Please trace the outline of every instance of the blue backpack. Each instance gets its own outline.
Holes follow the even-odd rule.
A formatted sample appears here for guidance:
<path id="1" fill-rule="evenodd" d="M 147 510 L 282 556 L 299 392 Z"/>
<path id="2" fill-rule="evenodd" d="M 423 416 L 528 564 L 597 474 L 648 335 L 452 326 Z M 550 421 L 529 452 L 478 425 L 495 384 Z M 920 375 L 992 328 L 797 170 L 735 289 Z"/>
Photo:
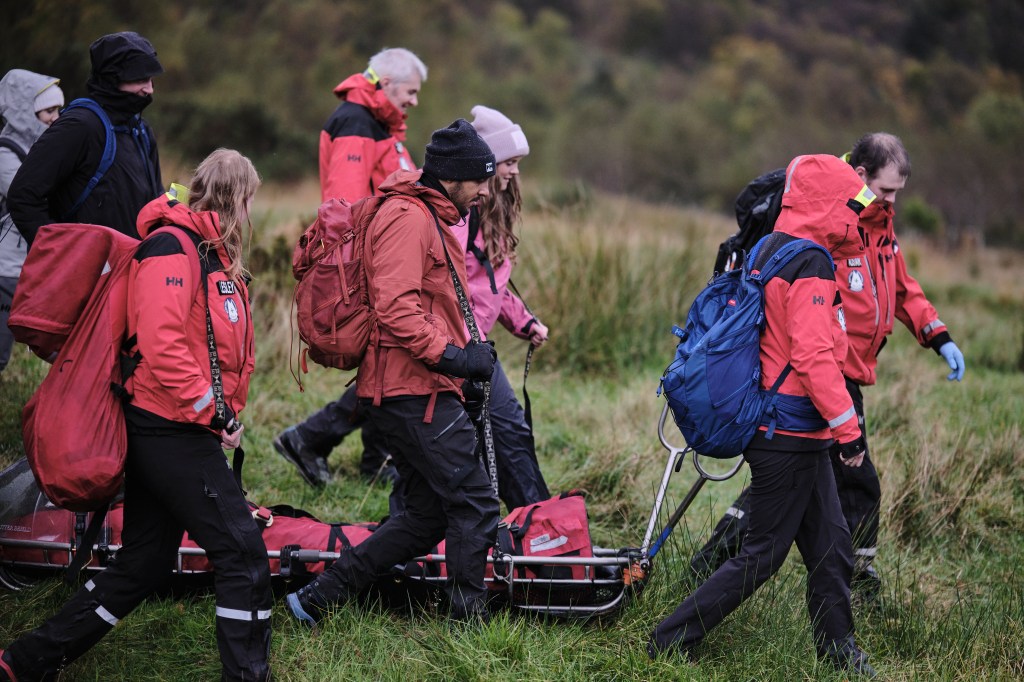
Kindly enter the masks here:
<path id="1" fill-rule="evenodd" d="M 685 328 L 673 327 L 673 333 L 680 338 L 675 358 L 662 375 L 659 394 L 663 391 L 679 427 L 688 445 L 699 454 L 719 458 L 731 458 L 742 453 L 762 424 L 768 427 L 767 438 L 772 439 L 776 428 L 799 432 L 814 431 L 828 426 L 807 397 L 781 395 L 776 393 L 793 367 L 789 363 L 769 390 L 760 389 L 760 336 L 765 326 L 764 285 L 796 256 L 809 249 L 818 249 L 832 260 L 826 249 L 810 240 L 798 239 L 786 244 L 770 257 L 758 273 L 751 273 L 751 267 L 765 242 L 766 237 L 758 241 L 739 269 L 730 270 L 716 277 L 698 294 L 688 314 Z"/>
<path id="2" fill-rule="evenodd" d="M 142 157 L 144 166 L 151 171 L 149 157 L 151 146 L 145 127 L 141 126 L 131 127 L 123 125 L 114 126 L 103 108 L 96 101 L 89 98 L 77 98 L 71 102 L 64 108 L 63 112 L 76 108 L 85 108 L 93 112 L 103 124 L 106 131 L 104 150 L 99 164 L 96 171 L 70 209 L 61 217 L 61 221 L 69 221 L 78 211 L 82 205 L 112 165 L 116 155 L 116 132 L 131 132 Z"/>

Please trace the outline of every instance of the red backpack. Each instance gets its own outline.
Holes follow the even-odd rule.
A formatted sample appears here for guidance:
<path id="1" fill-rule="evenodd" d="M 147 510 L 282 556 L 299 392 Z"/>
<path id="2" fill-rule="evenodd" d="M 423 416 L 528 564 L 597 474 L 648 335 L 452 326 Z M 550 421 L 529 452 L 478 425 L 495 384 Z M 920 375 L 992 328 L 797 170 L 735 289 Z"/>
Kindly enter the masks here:
<path id="1" fill-rule="evenodd" d="M 373 195 L 350 205 L 346 200 L 330 199 L 319 207 L 317 217 L 300 238 L 293 252 L 293 275 L 297 281 L 293 302 L 297 312 L 296 319 L 300 338 L 308 347 L 308 355 L 315 362 L 326 367 L 350 370 L 358 367 L 368 345 L 373 324 L 373 312 L 369 303 L 364 265 L 366 229 L 386 197 Z M 305 348 L 300 354 L 300 364 L 305 370 Z"/>
<path id="2" fill-rule="evenodd" d="M 68 223 L 41 227 L 25 260 L 8 319 L 14 337 L 42 357 L 53 360 L 53 365 L 22 411 L 22 431 L 26 454 L 41 491 L 56 505 L 72 511 L 88 511 L 102 508 L 114 498 L 122 485 L 127 443 L 125 420 L 119 392 L 126 377 L 121 368 L 122 350 L 126 343 L 128 274 L 132 257 L 141 242 L 105 226 Z M 161 228 L 151 233 L 166 232 L 178 237 L 186 254 L 191 254 L 194 272 L 201 272 L 196 246 L 181 228 Z"/>

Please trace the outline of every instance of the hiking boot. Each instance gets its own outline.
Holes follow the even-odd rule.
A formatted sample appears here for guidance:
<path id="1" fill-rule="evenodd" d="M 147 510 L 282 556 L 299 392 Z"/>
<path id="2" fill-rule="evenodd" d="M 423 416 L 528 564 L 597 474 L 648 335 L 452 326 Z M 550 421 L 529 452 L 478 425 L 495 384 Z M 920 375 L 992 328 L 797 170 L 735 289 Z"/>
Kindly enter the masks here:
<path id="1" fill-rule="evenodd" d="M 350 597 L 350 593 L 346 586 L 329 573 L 323 573 L 316 579 L 298 590 L 286 596 L 286 606 L 291 615 L 311 628 L 324 618 L 331 609 L 347 601 Z"/>
<path id="2" fill-rule="evenodd" d="M 326 458 L 321 456 L 308 447 L 303 440 L 296 427 L 291 426 L 277 436 L 272 443 L 277 452 L 296 467 L 307 484 L 315 488 L 322 487 L 331 481 L 331 475 L 328 469 Z"/>
<path id="3" fill-rule="evenodd" d="M 823 652 L 819 649 L 819 657 L 829 661 L 837 670 L 855 675 L 871 678 L 875 678 L 877 674 L 873 667 L 868 663 L 868 655 L 861 650 L 854 642 L 852 636 L 845 639 L 833 641 Z"/>
<path id="4" fill-rule="evenodd" d="M 13 670 L 13 662 L 9 654 L 4 650 L 0 648 L 0 682 L 17 682 L 17 678 Z"/>

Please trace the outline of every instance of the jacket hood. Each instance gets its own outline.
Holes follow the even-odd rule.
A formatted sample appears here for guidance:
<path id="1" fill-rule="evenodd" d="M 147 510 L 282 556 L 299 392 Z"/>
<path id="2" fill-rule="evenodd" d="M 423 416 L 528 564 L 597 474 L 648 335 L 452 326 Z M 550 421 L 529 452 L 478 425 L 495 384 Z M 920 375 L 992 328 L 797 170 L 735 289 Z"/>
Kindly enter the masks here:
<path id="1" fill-rule="evenodd" d="M 26 153 L 37 138 L 46 130 L 47 126 L 36 117 L 34 102 L 37 95 L 47 88 L 58 83 L 59 79 L 20 69 L 12 69 L 0 81 L 0 114 L 6 122 L 0 135 L 13 139 Z"/>
<path id="2" fill-rule="evenodd" d="M 141 238 L 145 239 L 151 232 L 165 225 L 176 225 L 196 233 L 205 241 L 219 240 L 221 233 L 218 213 L 211 211 L 196 212 L 168 194 L 164 194 L 145 205 L 139 213 L 136 226 Z M 228 263 L 226 253 L 218 247 L 217 252 L 223 263 Z"/>
<path id="3" fill-rule="evenodd" d="M 378 84 L 371 83 L 363 73 L 357 73 L 350 76 L 340 83 L 334 90 L 335 95 L 340 99 L 366 107 L 370 111 L 374 118 L 387 128 L 390 135 L 394 136 L 398 141 L 405 141 L 406 121 L 407 115 L 392 104 Z"/>
<path id="4" fill-rule="evenodd" d="M 140 113 L 152 102 L 152 95 L 141 96 L 136 94 L 123 92 L 117 88 L 120 83 L 144 80 L 163 73 L 163 68 L 151 43 L 145 37 L 133 32 L 122 32 L 102 36 L 91 44 L 90 51 L 92 69 L 87 84 L 88 93 L 105 108 L 115 122 Z"/>
<path id="5" fill-rule="evenodd" d="M 874 200 L 874 196 L 849 164 L 831 154 L 797 156 L 787 167 L 781 212 L 775 224 L 775 230 L 797 237 L 811 240 L 825 247 L 834 257 L 847 258 L 859 255 L 864 248 L 858 229 L 859 212 Z"/>
<path id="6" fill-rule="evenodd" d="M 461 218 L 455 205 L 446 197 L 439 192 L 420 183 L 422 170 L 411 171 L 399 170 L 391 174 L 379 187 L 380 193 L 385 194 L 393 192 L 420 198 L 434 208 L 440 221 L 445 225 L 452 225 L 458 222 Z"/>

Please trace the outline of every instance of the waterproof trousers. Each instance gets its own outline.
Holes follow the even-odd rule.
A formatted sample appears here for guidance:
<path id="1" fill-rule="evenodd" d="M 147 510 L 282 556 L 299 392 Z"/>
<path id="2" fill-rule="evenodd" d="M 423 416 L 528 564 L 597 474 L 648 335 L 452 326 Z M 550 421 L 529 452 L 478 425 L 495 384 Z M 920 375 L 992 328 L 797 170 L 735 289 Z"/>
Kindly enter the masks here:
<path id="1" fill-rule="evenodd" d="M 845 466 L 839 459 L 837 447 L 833 447 L 829 453 L 843 515 L 851 532 L 855 560 L 854 577 L 865 575 L 877 555 L 881 490 L 877 472 L 867 451 L 862 465 L 856 468 Z M 740 551 L 750 522 L 749 489 L 744 489 L 716 526 L 709 541 L 691 560 L 691 569 L 698 576 L 707 575 Z M 845 383 L 853 401 L 862 435 L 867 442 L 867 435 L 862 391 L 860 386 L 848 380 Z"/>
<path id="2" fill-rule="evenodd" d="M 295 427 L 303 441 L 315 452 L 326 459 L 332 450 L 354 431 L 360 429 L 364 449 L 360 465 L 360 473 L 368 478 L 377 474 L 389 454 L 373 425 L 366 420 L 365 411 L 359 406 L 355 386 L 349 386 L 339 399 L 328 404 Z"/>
<path id="3" fill-rule="evenodd" d="M 818 655 L 824 657 L 847 642 L 854 632 L 849 587 L 853 563 L 850 536 L 841 512 L 827 450 L 791 453 L 758 449 L 759 435 L 744 455 L 751 469 L 750 504 L 750 527 L 740 553 L 723 564 L 668 617 L 657 626 L 651 636 L 652 650 L 659 651 L 674 649 L 688 651 L 701 642 L 706 634 L 779 570 L 795 540 L 808 573 L 806 599 Z"/>
<path id="4" fill-rule="evenodd" d="M 551 497 L 536 457 L 532 430 L 526 421 L 524 409 L 519 402 L 499 360 L 495 362 L 494 372 L 491 379 L 490 414 L 498 476 L 499 496 L 509 510 L 546 500 Z"/>
<path id="5" fill-rule="evenodd" d="M 839 458 L 838 448 L 833 448 L 830 453 L 840 503 L 852 537 L 855 561 L 854 575 L 863 574 L 870 567 L 877 553 L 881 491 L 879 478 L 870 456 L 870 448 L 866 450 L 862 465 L 856 468 L 843 465 Z M 861 432 L 867 443 L 867 434 L 862 390 L 860 386 L 848 380 L 846 384 L 854 404 Z"/>
<path id="6" fill-rule="evenodd" d="M 431 423 L 424 423 L 429 396 L 385 400 L 377 407 L 364 403 L 366 418 L 380 433 L 400 475 L 400 485 L 405 507 L 403 512 L 390 518 L 365 541 L 345 552 L 314 584 L 329 602 L 338 603 L 360 592 L 395 565 L 426 553 L 442 539 L 446 540 L 447 590 L 454 618 L 463 617 L 482 611 L 486 593 L 484 578 L 488 550 L 495 543 L 499 508 L 486 472 L 476 455 L 475 429 L 456 394 L 445 392 L 437 395 Z"/>
<path id="7" fill-rule="evenodd" d="M 173 569 L 184 530 L 203 548 L 214 566 L 217 642 L 221 660 L 223 680 L 269 680 L 270 617 L 273 600 L 267 551 L 260 532 L 215 435 L 200 433 L 148 436 L 130 434 L 126 468 L 122 546 L 108 568 L 88 580 L 57 614 L 7 647 L 19 680 L 52 679 L 63 666 L 82 655 L 168 579 Z M 108 671 L 111 679 L 118 677 L 117 671 Z"/>

